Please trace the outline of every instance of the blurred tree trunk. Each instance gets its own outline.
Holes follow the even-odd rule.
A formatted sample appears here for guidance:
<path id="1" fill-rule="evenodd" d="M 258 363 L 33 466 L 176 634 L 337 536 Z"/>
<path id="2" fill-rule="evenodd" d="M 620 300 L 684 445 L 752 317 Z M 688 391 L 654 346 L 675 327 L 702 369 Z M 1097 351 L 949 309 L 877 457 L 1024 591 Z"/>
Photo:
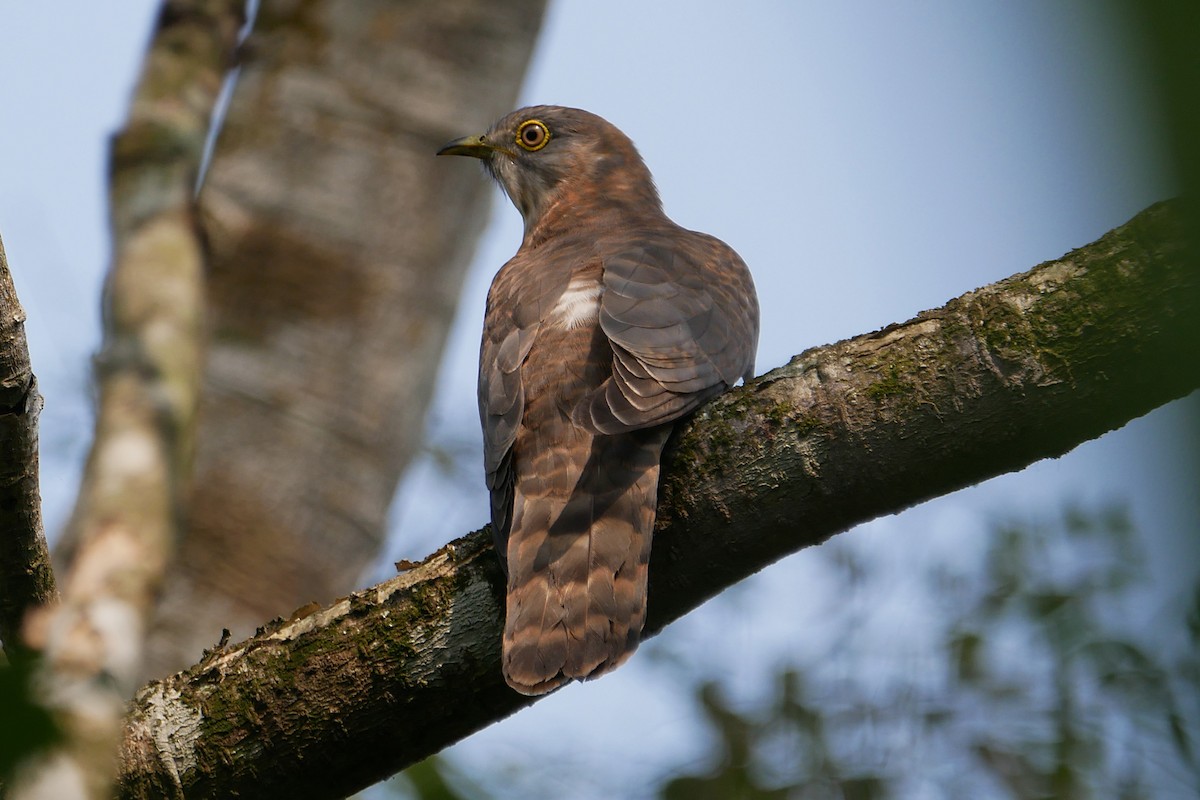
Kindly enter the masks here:
<path id="1" fill-rule="evenodd" d="M 147 676 L 161 675 L 193 662 L 229 628 L 237 638 L 311 600 L 324 603 L 355 588 L 381 546 L 387 509 L 401 474 L 418 447 L 442 349 L 492 188 L 469 171 L 439 169 L 432 154 L 443 141 L 482 127 L 512 107 L 538 30 L 546 0 L 496 4 L 478 0 L 397 3 L 384 0 L 264 2 L 244 50 L 237 84 L 200 198 L 209 250 L 210 345 L 186 537 L 168 579 L 150 642 Z"/>
<path id="2" fill-rule="evenodd" d="M 113 138 L 110 156 L 110 206 L 113 249 L 103 300 L 103 344 L 95 359 L 97 402 L 94 436 L 71 521 L 59 542 L 61 601 L 44 604 L 27 615 L 21 633 L 31 649 L 39 651 L 30 686 L 37 703 L 50 713 L 61 735 L 50 747 L 24 757 L 10 787 L 12 800 L 103 800 L 110 797 L 126 704 L 140 677 L 149 623 L 170 558 L 180 537 L 183 499 L 192 460 L 204 350 L 204 246 L 199 233 L 194 189 L 222 83 L 232 64 L 245 4 L 240 0 L 168 0 L 161 7 L 124 126 Z"/>

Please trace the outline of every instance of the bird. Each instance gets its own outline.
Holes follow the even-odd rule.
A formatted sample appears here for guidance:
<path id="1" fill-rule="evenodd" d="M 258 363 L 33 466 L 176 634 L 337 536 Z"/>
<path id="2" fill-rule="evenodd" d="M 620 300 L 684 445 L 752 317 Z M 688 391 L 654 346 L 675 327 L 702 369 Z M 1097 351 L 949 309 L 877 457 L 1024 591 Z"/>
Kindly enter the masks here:
<path id="1" fill-rule="evenodd" d="M 515 255 L 499 269 L 489 289 L 480 350 L 478 397 L 493 534 L 507 580 L 501 659 L 505 682 L 520 694 L 541 695 L 571 681 L 596 678 L 626 661 L 638 645 L 646 615 L 647 578 L 662 452 L 673 425 L 712 397 L 753 376 L 760 312 L 753 280 L 745 262 L 723 240 L 679 226 L 667 217 L 651 174 L 631 139 L 604 118 L 581 109 L 541 104 L 522 108 L 499 119 L 486 132 L 449 141 L 437 154 L 475 157 L 502 188 L 524 219 L 523 239 Z M 698 139 L 706 159 L 717 143 Z"/>

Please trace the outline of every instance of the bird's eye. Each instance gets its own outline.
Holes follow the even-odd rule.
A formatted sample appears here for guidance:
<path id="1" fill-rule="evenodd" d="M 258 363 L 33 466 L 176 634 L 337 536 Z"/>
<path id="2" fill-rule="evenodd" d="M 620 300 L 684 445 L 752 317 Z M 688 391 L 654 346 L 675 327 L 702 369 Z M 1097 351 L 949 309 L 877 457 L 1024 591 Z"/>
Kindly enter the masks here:
<path id="1" fill-rule="evenodd" d="M 551 137 L 548 127 L 540 120 L 532 119 L 524 122 L 519 126 L 516 136 L 517 144 L 526 150 L 531 152 L 539 150 L 546 146 Z"/>

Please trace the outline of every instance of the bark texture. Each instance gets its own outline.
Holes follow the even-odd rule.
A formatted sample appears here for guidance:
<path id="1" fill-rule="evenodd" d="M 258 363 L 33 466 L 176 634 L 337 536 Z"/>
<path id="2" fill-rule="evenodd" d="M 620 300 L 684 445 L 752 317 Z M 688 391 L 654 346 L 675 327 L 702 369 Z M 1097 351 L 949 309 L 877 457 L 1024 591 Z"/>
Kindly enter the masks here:
<path id="1" fill-rule="evenodd" d="M 43 404 L 32 369 L 24 330 L 25 314 L 18 300 L 3 246 L 0 241 L 0 640 L 10 661 L 24 656 L 21 629 L 28 611 L 58 598 L 42 522 L 39 488 L 38 431 L 37 420 Z"/>
<path id="2" fill-rule="evenodd" d="M 659 629 L 716 593 L 782 556 L 865 521 L 1045 458 L 1057 456 L 1200 386 L 1200 274 L 1180 228 L 1178 204 L 1158 204 L 1091 245 L 878 332 L 804 352 L 782 367 L 706 405 L 669 443 L 651 569 L 648 632 Z M 195 668 L 143 688 L 134 701 L 123 748 L 121 797 L 333 798 L 370 784 L 533 701 L 506 688 L 499 664 L 503 579 L 486 530 L 450 544 L 410 571 L 321 610 L 270 625 L 249 641 L 211 651 Z"/>
<path id="3" fill-rule="evenodd" d="M 210 251 L 209 301 L 211 334 L 187 534 L 162 600 L 150 648 L 149 675 L 162 675 L 194 662 L 228 628 L 240 639 L 265 620 L 312 601 L 327 603 L 357 587 L 383 541 L 386 513 L 400 475 L 419 445 L 440 356 L 492 188 L 469 170 L 449 170 L 432 156 L 442 143 L 464 132 L 481 129 L 512 106 L 541 21 L 545 0 L 493 3 L 482 0 L 312 0 L 263 3 L 243 53 L 240 75 L 200 199 Z"/>
<path id="4" fill-rule="evenodd" d="M 103 348 L 97 358 L 98 407 L 95 434 L 73 518 L 63 540 L 69 567 L 62 582 L 63 602 L 40 613 L 27 629 L 30 645 L 42 651 L 38 688 L 64 729 L 65 742 L 19 774 L 12 797 L 62 800 L 109 797 L 127 700 L 137 685 L 150 612 L 178 533 L 181 492 L 189 463 L 202 357 L 203 255 L 194 217 L 193 194 L 212 109 L 232 56 L 243 4 L 240 0 L 171 0 L 163 6 L 125 126 L 113 140 L 111 196 L 114 252 L 106 290 Z"/>

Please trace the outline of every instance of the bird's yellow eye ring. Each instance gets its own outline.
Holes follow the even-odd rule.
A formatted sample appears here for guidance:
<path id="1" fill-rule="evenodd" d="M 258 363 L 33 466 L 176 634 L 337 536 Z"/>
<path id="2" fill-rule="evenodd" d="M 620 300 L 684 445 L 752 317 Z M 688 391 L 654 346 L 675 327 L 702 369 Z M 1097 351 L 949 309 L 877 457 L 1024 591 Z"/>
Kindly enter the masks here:
<path id="1" fill-rule="evenodd" d="M 516 135 L 516 143 L 526 151 L 533 152 L 541 149 L 547 145 L 551 137 L 549 129 L 541 120 L 531 119 L 524 122 L 518 127 Z"/>

